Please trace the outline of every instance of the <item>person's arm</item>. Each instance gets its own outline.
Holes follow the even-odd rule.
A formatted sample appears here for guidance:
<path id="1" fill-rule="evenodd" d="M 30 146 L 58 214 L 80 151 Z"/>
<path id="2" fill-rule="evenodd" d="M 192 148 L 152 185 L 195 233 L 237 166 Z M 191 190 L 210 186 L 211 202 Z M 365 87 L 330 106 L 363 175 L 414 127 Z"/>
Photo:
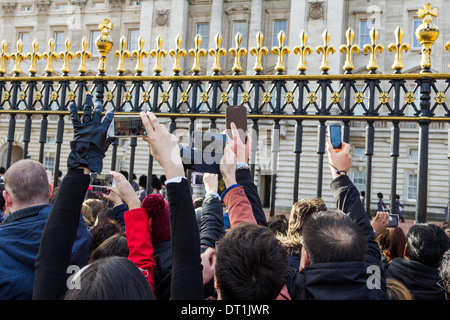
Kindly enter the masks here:
<path id="1" fill-rule="evenodd" d="M 239 133 L 234 123 L 231 123 L 231 129 L 232 137 L 228 136 L 228 140 L 232 145 L 233 150 L 236 156 L 236 163 L 241 165 L 236 171 L 236 179 L 237 183 L 243 186 L 246 195 L 251 205 L 253 214 L 258 225 L 268 226 L 267 220 L 258 192 L 257 188 L 254 182 L 249 169 L 248 162 L 252 142 L 251 135 L 248 134 L 245 145 L 239 137 Z"/>
<path id="2" fill-rule="evenodd" d="M 365 234 L 368 241 L 368 251 L 366 255 L 366 263 L 377 265 L 382 269 L 381 254 L 378 244 L 375 240 L 376 235 L 370 223 L 370 221 L 359 198 L 359 192 L 347 175 L 347 173 L 350 169 L 352 164 L 350 152 L 350 145 L 346 143 L 343 143 L 343 150 L 339 152 L 335 152 L 328 141 L 328 150 L 330 168 L 333 178 L 331 182 L 331 189 L 334 194 L 337 208 L 345 213 L 357 223 Z"/>
<path id="3" fill-rule="evenodd" d="M 118 197 L 127 204 L 129 210 L 124 212 L 124 223 L 126 230 L 126 235 L 129 251 L 128 258 L 142 271 L 153 291 L 154 287 L 154 270 L 156 265 L 154 257 L 153 247 L 151 239 L 151 221 L 145 209 L 141 207 L 141 203 L 138 198 L 132 186 L 121 173 L 112 171 L 111 173 L 116 181 L 116 186 L 108 188 L 110 192 Z"/>
<path id="4" fill-rule="evenodd" d="M 201 245 L 203 250 L 209 247 L 214 248 L 216 243 L 224 234 L 223 210 L 220 197 L 217 193 L 218 185 L 218 178 L 217 174 L 205 173 L 203 178 L 206 194 L 202 204 L 201 218 L 200 229 L 199 227 Z"/>
<path id="5" fill-rule="evenodd" d="M 246 195 L 243 187 L 236 182 L 236 155 L 233 150 L 233 143 L 228 143 L 224 149 L 224 154 L 221 160 L 220 169 L 223 179 L 225 183 L 226 189 L 222 194 L 222 198 L 228 210 L 231 227 L 243 222 L 247 222 L 256 224 L 256 220 L 253 213 L 250 203 Z"/>
<path id="6" fill-rule="evenodd" d="M 169 205 L 169 212 L 171 233 L 172 255 L 172 267 L 171 300 L 204 300 L 204 295 L 202 273 L 202 267 L 200 255 L 200 240 L 196 218 L 191 197 L 189 185 L 186 179 L 183 166 L 180 155 L 177 139 L 174 135 L 170 134 L 164 126 L 159 123 L 155 115 L 150 112 L 145 113 L 141 112 L 141 118 L 145 127 L 147 134 L 144 138 L 149 144 L 151 149 L 151 153 L 154 158 L 162 167 L 166 176 L 166 187 Z"/>
<path id="7" fill-rule="evenodd" d="M 70 264 L 72 249 L 77 233 L 83 200 L 89 185 L 91 171 L 100 172 L 103 164 L 102 160 L 110 142 L 106 137 L 106 133 L 113 116 L 113 112 L 108 112 L 101 123 L 102 105 L 97 103 L 91 118 L 92 106 L 91 96 L 87 96 L 84 108 L 84 113 L 82 123 L 78 118 L 77 108 L 73 103 L 70 107 L 71 117 L 74 128 L 74 138 L 71 144 L 71 151 L 67 160 L 68 172 L 61 185 L 45 226 L 35 264 L 35 277 L 33 299 L 38 300 L 43 299 L 50 300 L 61 299 L 68 288 L 66 282 L 68 277 L 67 269 Z"/>

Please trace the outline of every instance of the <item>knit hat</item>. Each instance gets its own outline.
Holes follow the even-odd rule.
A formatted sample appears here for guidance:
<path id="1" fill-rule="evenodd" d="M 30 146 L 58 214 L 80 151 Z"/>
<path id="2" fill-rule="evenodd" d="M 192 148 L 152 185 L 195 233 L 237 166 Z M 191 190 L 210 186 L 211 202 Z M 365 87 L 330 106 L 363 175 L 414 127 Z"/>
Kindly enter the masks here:
<path id="1" fill-rule="evenodd" d="M 170 232 L 169 209 L 168 204 L 163 198 L 160 194 L 155 193 L 147 196 L 142 202 L 142 207 L 146 210 L 151 222 L 151 235 L 152 243 L 156 243 L 170 240 Z"/>

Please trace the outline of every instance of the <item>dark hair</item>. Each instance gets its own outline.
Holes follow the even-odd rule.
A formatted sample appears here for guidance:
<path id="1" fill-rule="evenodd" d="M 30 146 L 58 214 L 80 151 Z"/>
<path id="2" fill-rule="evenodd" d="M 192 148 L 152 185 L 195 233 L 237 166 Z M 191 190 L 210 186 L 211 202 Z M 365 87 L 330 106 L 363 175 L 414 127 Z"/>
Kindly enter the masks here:
<path id="1" fill-rule="evenodd" d="M 268 226 L 271 231 L 276 235 L 278 234 L 285 235 L 287 231 L 289 222 L 287 218 L 284 214 L 278 214 L 280 215 L 275 215 L 270 217 L 268 220 Z"/>
<path id="2" fill-rule="evenodd" d="M 339 210 L 328 210 L 328 211 L 316 213 L 309 217 L 305 223 L 303 230 L 303 244 L 305 249 L 308 253 L 311 263 L 337 262 L 364 261 L 368 246 L 366 237 L 359 226 L 352 220 Z"/>
<path id="3" fill-rule="evenodd" d="M 193 203 L 194 209 L 201 208 L 204 200 L 204 197 L 200 197 L 196 199 L 195 199 Z"/>
<path id="4" fill-rule="evenodd" d="M 98 245 L 96 249 L 91 252 L 90 256 L 89 263 L 91 263 L 96 260 L 112 256 L 119 256 L 128 258 L 129 252 L 128 244 L 125 235 L 121 233 L 117 233 L 108 238 Z"/>
<path id="5" fill-rule="evenodd" d="M 450 250 L 449 248 L 442 256 L 441 263 L 439 269 L 439 274 L 441 278 L 443 281 L 443 285 L 446 290 L 449 296 L 446 298 L 449 299 L 450 295 Z"/>
<path id="6" fill-rule="evenodd" d="M 360 193 L 362 197 L 363 196 L 364 198 L 365 194 L 365 191 L 361 191 Z"/>
<path id="7" fill-rule="evenodd" d="M 450 248 L 450 239 L 440 227 L 431 223 L 419 223 L 412 225 L 407 234 L 408 258 L 411 260 L 422 263 L 429 266 L 438 267 L 443 254 Z"/>
<path id="8" fill-rule="evenodd" d="M 383 198 L 383 194 L 380 192 L 377 194 L 378 198 Z"/>
<path id="9" fill-rule="evenodd" d="M 379 245 L 381 251 L 384 255 L 386 257 L 387 261 L 391 261 L 396 258 L 403 258 L 404 254 L 404 250 L 406 243 L 406 236 L 402 228 L 389 228 L 379 235 L 376 239 Z"/>
<path id="10" fill-rule="evenodd" d="M 160 190 L 162 187 L 162 185 L 159 179 L 156 175 L 152 175 L 152 178 L 151 183 L 152 189 L 155 189 Z"/>
<path id="11" fill-rule="evenodd" d="M 120 170 L 119 173 L 121 173 L 126 179 L 127 181 L 129 177 L 129 175 L 128 171 L 122 170 Z"/>
<path id="12" fill-rule="evenodd" d="M 64 300 L 154 300 L 154 296 L 151 288 L 145 277 L 136 265 L 132 261 L 127 258 L 121 257 L 109 257 L 97 260 L 80 271 L 79 280 L 79 289 L 69 289 L 64 296 Z M 76 275 L 71 279 L 75 280 Z"/>
<path id="13" fill-rule="evenodd" d="M 445 232 L 450 239 L 450 222 L 445 222 L 441 224 L 440 227 Z"/>
<path id="14" fill-rule="evenodd" d="M 109 219 L 102 219 L 91 229 L 91 233 L 93 238 L 91 248 L 91 250 L 94 250 L 104 241 L 115 234 L 122 233 L 120 226 L 115 220 Z"/>
<path id="15" fill-rule="evenodd" d="M 266 227 L 248 223 L 241 223 L 235 227 L 231 228 L 217 244 L 217 258 L 215 268 L 215 274 L 219 288 L 220 295 L 223 300 L 272 300 L 276 298 L 285 284 L 287 279 L 288 269 L 287 255 L 285 250 L 272 232 Z"/>

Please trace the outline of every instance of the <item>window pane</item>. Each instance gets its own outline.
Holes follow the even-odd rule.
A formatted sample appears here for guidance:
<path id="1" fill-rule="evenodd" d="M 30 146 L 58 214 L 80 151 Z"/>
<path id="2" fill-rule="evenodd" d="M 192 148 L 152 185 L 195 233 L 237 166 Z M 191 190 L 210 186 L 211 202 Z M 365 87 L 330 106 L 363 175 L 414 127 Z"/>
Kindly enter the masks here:
<path id="1" fill-rule="evenodd" d="M 416 200 L 417 192 L 417 176 L 415 175 L 408 175 L 408 186 L 407 199 L 410 200 Z"/>
<path id="2" fill-rule="evenodd" d="M 200 34 L 202 38 L 201 47 L 201 48 L 206 49 L 208 49 L 209 37 L 209 24 L 205 23 L 200 23 L 196 25 L 196 34 Z"/>
<path id="3" fill-rule="evenodd" d="M 365 154 L 365 148 L 363 147 L 355 147 L 354 151 L 354 155 L 357 156 L 364 156 Z"/>
<path id="4" fill-rule="evenodd" d="M 89 50 L 90 50 L 93 56 L 98 56 L 99 54 L 99 50 L 98 52 L 97 48 L 95 44 L 95 41 L 98 36 L 100 36 L 101 32 L 99 31 L 91 31 L 90 34 L 89 46 Z"/>
<path id="5" fill-rule="evenodd" d="M 366 20 L 364 21 L 360 21 L 359 36 L 359 44 L 361 47 L 366 44 L 370 44 L 371 42 L 370 35 L 371 23 L 370 23 Z"/>
<path id="6" fill-rule="evenodd" d="M 54 33 L 55 46 L 54 49 L 56 52 L 60 52 L 64 50 L 65 49 L 65 45 L 64 32 L 60 32 L 58 31 Z"/>
<path id="7" fill-rule="evenodd" d="M 278 46 L 279 44 L 278 38 L 277 37 L 279 32 L 282 30 L 285 32 L 287 38 L 287 20 L 277 20 L 273 22 L 272 44 L 272 46 Z"/>
<path id="8" fill-rule="evenodd" d="M 361 191 L 365 191 L 366 187 L 366 173 L 364 172 L 357 171 L 353 172 L 353 182 L 356 188 L 361 192 Z"/>
<path id="9" fill-rule="evenodd" d="M 131 52 L 139 49 L 138 46 L 139 30 L 137 29 L 131 29 L 129 30 L 128 41 L 128 50 Z"/>
<path id="10" fill-rule="evenodd" d="M 415 19 L 414 21 L 412 35 L 412 43 L 414 48 L 419 48 L 421 47 L 420 43 L 417 39 L 415 35 L 415 32 L 418 27 L 418 26 L 422 24 L 422 19 Z"/>
<path id="11" fill-rule="evenodd" d="M 31 47 L 30 44 L 30 37 L 29 33 L 20 33 L 19 35 L 19 39 L 21 39 L 23 43 L 22 52 L 25 53 L 29 52 Z"/>
<path id="12" fill-rule="evenodd" d="M 242 36 L 242 40 L 241 47 L 246 47 L 247 43 L 247 22 L 245 21 L 243 22 L 233 22 L 233 31 L 232 35 L 233 39 L 232 43 L 233 48 L 236 45 L 234 40 L 237 33 L 240 32 Z"/>
<path id="13" fill-rule="evenodd" d="M 55 158 L 53 157 L 45 157 L 44 160 L 44 167 L 48 170 L 53 173 L 55 164 Z"/>

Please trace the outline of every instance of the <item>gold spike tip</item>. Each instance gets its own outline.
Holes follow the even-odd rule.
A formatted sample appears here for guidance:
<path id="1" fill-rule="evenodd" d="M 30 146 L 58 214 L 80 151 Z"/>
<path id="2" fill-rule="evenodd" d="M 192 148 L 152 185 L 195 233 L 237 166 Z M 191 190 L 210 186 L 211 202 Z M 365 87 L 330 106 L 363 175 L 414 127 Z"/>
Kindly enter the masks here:
<path id="1" fill-rule="evenodd" d="M 302 30 L 299 36 L 300 36 L 300 46 L 295 47 L 294 49 L 294 53 L 300 55 L 300 60 L 297 69 L 302 73 L 303 73 L 307 70 L 306 61 L 306 54 L 311 54 L 313 50 L 310 46 L 306 46 L 307 36 L 306 30 Z"/>
<path id="2" fill-rule="evenodd" d="M 394 34 L 397 43 L 393 43 L 389 44 L 388 48 L 389 52 L 393 52 L 394 50 L 395 55 L 393 64 L 391 68 L 397 73 L 399 73 L 403 68 L 402 58 L 401 57 L 402 51 L 407 52 L 409 51 L 409 44 L 405 43 L 402 43 L 403 33 L 403 29 L 399 26 L 395 29 Z"/>
<path id="3" fill-rule="evenodd" d="M 6 69 L 5 64 L 11 57 L 11 55 L 6 52 L 7 47 L 7 43 L 6 40 L 3 40 L 2 43 L 2 51 L 0 54 L 0 74 L 4 75 L 6 73 Z"/>
<path id="4" fill-rule="evenodd" d="M 329 53 L 334 54 L 336 50 L 336 48 L 328 45 L 329 43 L 330 35 L 328 31 L 328 29 L 325 29 L 322 35 L 323 41 L 323 45 L 319 46 L 316 48 L 316 52 L 323 55 L 322 58 L 322 62 L 320 66 L 320 70 L 322 70 L 322 72 L 326 74 L 330 69 L 328 57 Z"/>
<path id="5" fill-rule="evenodd" d="M 260 30 L 256 35 L 256 39 L 257 47 L 252 47 L 250 50 L 250 54 L 253 55 L 251 56 L 256 55 L 256 60 L 253 69 L 256 73 L 259 73 L 263 71 L 262 58 L 263 55 L 267 55 L 269 51 L 267 47 L 263 47 L 262 45 L 264 37 L 263 33 Z"/>
<path id="6" fill-rule="evenodd" d="M 223 48 L 220 48 L 221 43 L 222 41 L 222 37 L 220 33 L 217 33 L 214 39 L 215 39 L 216 48 L 213 48 L 209 50 L 209 52 L 210 56 L 214 58 L 214 61 L 213 66 L 211 70 L 216 74 L 220 72 L 221 70 L 220 62 L 220 58 L 221 56 L 225 56 L 227 51 Z"/>
<path id="7" fill-rule="evenodd" d="M 242 71 L 241 60 L 241 55 L 245 56 L 247 53 L 247 49 L 245 48 L 241 48 L 242 39 L 242 35 L 239 31 L 235 36 L 236 48 L 230 48 L 229 51 L 230 55 L 235 57 L 234 62 L 232 69 L 233 72 L 238 73 Z"/>
<path id="8" fill-rule="evenodd" d="M 141 74 L 144 70 L 142 62 L 143 58 L 144 58 L 148 57 L 149 53 L 149 52 L 143 49 L 145 40 L 141 34 L 138 39 L 138 42 L 139 50 L 134 50 L 132 53 L 133 57 L 138 59 L 137 60 L 135 70 L 138 74 Z"/>
<path id="9" fill-rule="evenodd" d="M 187 53 L 185 49 L 181 48 L 182 40 L 182 39 L 179 33 L 175 39 L 176 49 L 171 49 L 169 52 L 170 56 L 175 58 L 174 64 L 173 65 L 172 70 L 175 74 L 179 74 L 180 71 L 181 73 L 181 68 L 180 61 L 181 57 L 185 57 Z"/>
<path id="10" fill-rule="evenodd" d="M 119 60 L 118 63 L 116 70 L 118 73 L 122 73 L 125 72 L 124 62 L 126 58 L 129 58 L 131 54 L 130 53 L 126 48 L 127 40 L 125 36 L 122 36 L 120 40 L 120 50 L 116 50 L 114 54 L 115 57 Z"/>
<path id="11" fill-rule="evenodd" d="M 379 32 L 374 26 L 369 33 L 371 40 L 371 44 L 368 44 L 364 45 L 363 49 L 366 54 L 370 53 L 370 57 L 368 65 L 367 64 L 367 69 L 373 72 L 378 69 L 378 65 L 377 63 L 376 56 L 377 52 L 382 53 L 384 50 L 384 46 L 380 44 L 377 44 L 378 34 L 379 36 Z"/>
<path id="12" fill-rule="evenodd" d="M 81 42 L 82 46 L 82 50 L 76 52 L 76 56 L 79 60 L 80 58 L 80 64 L 78 70 L 79 74 L 83 74 L 87 72 L 86 65 L 86 59 L 90 59 L 92 57 L 92 53 L 91 52 L 87 50 L 88 45 L 88 41 L 86 37 L 83 37 L 82 41 Z"/>
<path id="13" fill-rule="evenodd" d="M 153 49 L 150 53 L 152 57 L 156 57 L 156 61 L 153 70 L 156 74 L 158 74 L 163 71 L 162 70 L 161 62 L 161 58 L 166 56 L 167 55 L 167 51 L 160 48 L 162 48 L 163 41 L 161 36 L 159 34 L 156 40 L 157 44 L 157 50 Z"/>

